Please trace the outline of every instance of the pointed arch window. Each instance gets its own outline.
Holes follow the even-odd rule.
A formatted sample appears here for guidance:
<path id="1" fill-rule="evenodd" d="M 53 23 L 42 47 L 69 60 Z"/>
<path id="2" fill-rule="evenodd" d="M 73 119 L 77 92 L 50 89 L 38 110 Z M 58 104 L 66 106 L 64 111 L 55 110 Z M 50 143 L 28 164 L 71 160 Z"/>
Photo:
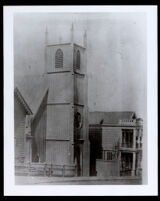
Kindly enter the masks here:
<path id="1" fill-rule="evenodd" d="M 80 52 L 81 51 L 77 50 L 76 55 L 76 68 L 79 69 L 80 69 Z"/>
<path id="2" fill-rule="evenodd" d="M 59 49 L 56 51 L 55 58 L 55 67 L 58 68 L 63 68 L 63 53 L 61 49 Z"/>

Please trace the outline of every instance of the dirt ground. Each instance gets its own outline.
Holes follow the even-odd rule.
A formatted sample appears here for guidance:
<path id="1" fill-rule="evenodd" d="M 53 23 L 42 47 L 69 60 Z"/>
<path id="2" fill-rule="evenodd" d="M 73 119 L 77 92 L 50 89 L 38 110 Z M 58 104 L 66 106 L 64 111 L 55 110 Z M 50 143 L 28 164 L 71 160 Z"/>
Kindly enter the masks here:
<path id="1" fill-rule="evenodd" d="M 107 178 L 89 177 L 51 177 L 47 177 L 29 176 L 16 176 L 15 179 L 15 184 L 18 185 L 139 185 L 142 183 L 141 178 L 135 177 L 115 177 Z"/>

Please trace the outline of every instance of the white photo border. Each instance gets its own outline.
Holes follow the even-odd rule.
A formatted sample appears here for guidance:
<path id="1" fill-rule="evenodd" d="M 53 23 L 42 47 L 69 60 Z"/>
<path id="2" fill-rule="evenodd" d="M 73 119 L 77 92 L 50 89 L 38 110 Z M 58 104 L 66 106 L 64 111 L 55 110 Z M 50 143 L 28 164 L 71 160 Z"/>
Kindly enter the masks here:
<path id="1" fill-rule="evenodd" d="M 113 196 L 122 195 L 157 195 L 158 191 L 158 147 L 157 116 L 157 6 L 3 6 L 4 14 L 4 195 L 38 195 L 42 196 L 65 195 L 100 195 L 98 196 L 109 195 Z M 143 130 L 147 137 L 147 142 L 144 148 L 146 159 L 146 165 L 143 170 L 148 177 L 147 181 L 144 181 L 142 185 L 67 185 L 52 185 L 22 186 L 15 185 L 14 166 L 14 108 L 13 104 L 14 96 L 14 74 L 13 40 L 13 16 L 15 12 L 35 12 L 33 13 L 40 12 L 46 13 L 47 12 L 64 13 L 88 12 L 86 13 L 115 12 L 145 12 L 147 15 L 147 122 L 147 129 Z"/>

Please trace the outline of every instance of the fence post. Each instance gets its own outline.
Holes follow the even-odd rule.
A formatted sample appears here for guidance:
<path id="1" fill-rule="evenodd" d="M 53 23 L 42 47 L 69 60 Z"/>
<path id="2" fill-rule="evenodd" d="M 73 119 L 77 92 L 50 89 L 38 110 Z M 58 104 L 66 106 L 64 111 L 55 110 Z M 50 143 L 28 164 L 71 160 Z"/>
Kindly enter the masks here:
<path id="1" fill-rule="evenodd" d="M 77 176 L 77 165 L 75 165 L 75 176 Z"/>
<path id="2" fill-rule="evenodd" d="M 50 167 L 50 172 L 49 176 L 52 176 L 52 163 Z"/>
<path id="3" fill-rule="evenodd" d="M 65 175 L 65 165 L 63 165 L 62 174 L 63 178 Z"/>
<path id="4" fill-rule="evenodd" d="M 44 169 L 44 176 L 46 176 L 46 164 L 45 162 Z"/>
<path id="5" fill-rule="evenodd" d="M 30 163 L 29 161 L 28 168 L 28 176 L 30 176 Z"/>

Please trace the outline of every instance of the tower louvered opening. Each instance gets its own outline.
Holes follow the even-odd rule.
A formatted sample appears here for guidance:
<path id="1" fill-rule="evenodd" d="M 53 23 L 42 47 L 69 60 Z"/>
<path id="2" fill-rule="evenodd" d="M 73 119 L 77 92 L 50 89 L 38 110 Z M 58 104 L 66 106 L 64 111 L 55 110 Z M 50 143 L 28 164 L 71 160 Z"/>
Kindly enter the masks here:
<path id="1" fill-rule="evenodd" d="M 56 51 L 55 58 L 55 67 L 58 68 L 63 68 L 63 53 L 61 49 L 59 49 Z"/>
<path id="2" fill-rule="evenodd" d="M 76 54 L 76 68 L 79 69 L 80 69 L 80 51 L 78 50 Z"/>

